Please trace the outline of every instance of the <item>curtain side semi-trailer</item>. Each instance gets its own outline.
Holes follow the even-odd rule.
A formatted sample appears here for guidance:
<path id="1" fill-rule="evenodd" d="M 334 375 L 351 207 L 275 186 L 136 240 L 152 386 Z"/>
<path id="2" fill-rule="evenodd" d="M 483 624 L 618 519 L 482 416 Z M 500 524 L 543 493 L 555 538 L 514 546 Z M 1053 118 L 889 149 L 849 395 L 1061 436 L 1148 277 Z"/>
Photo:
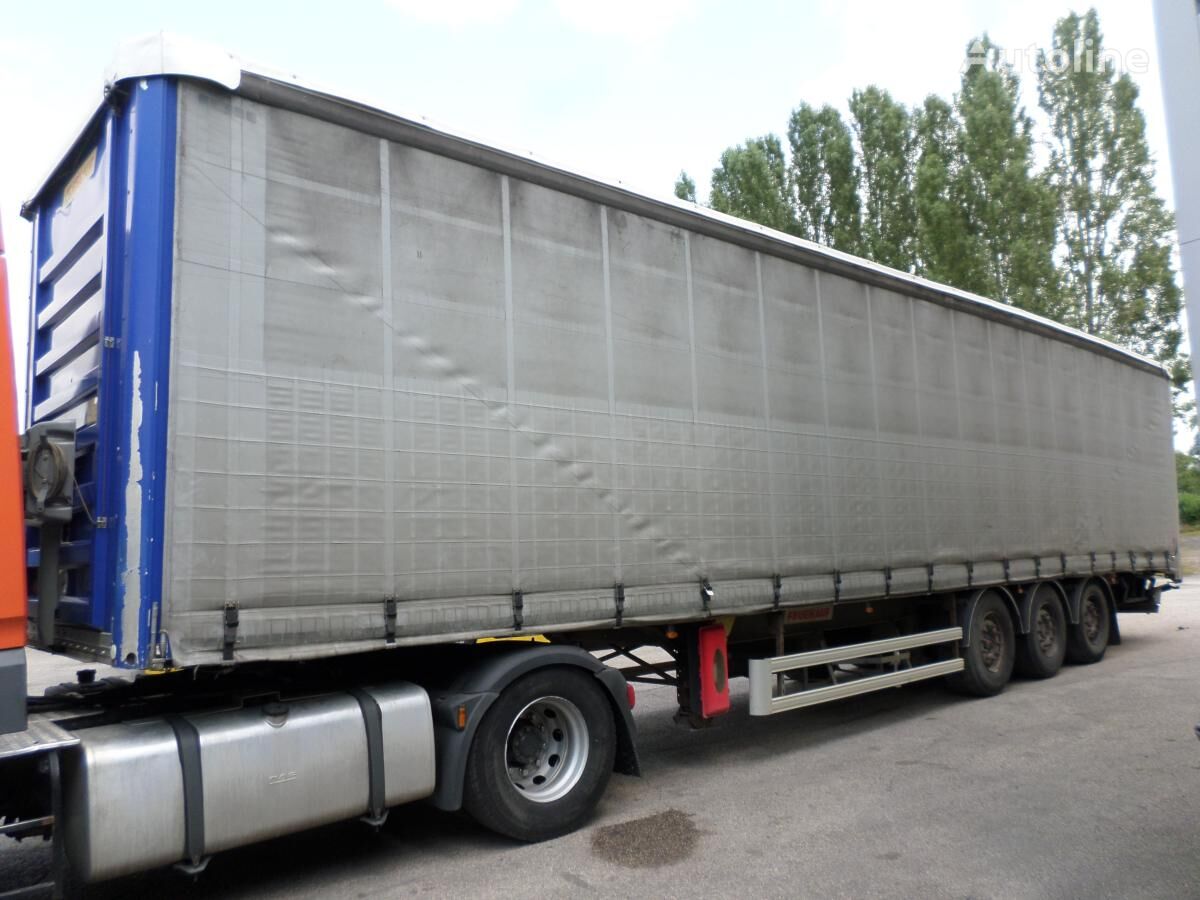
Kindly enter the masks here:
<path id="1" fill-rule="evenodd" d="M 1117 636 L 1117 611 L 1152 612 L 1179 570 L 1170 384 L 1158 363 L 1022 311 L 676 201 L 658 200 L 243 66 L 230 57 L 161 37 L 135 43 L 112 71 L 103 102 L 23 211 L 34 233 L 26 407 L 19 474 L 15 434 L 0 440 L 5 595 L 0 598 L 0 814 L 10 837 L 53 836 L 57 879 L 97 880 L 171 863 L 195 872 L 217 851 L 341 818 L 381 820 L 390 806 L 422 799 L 525 841 L 559 835 L 584 823 L 613 771 L 637 773 L 631 681 L 675 685 L 682 717 L 697 726 L 729 709 L 729 677 L 749 677 L 749 714 L 766 715 L 935 677 L 977 696 L 1000 692 L 1014 671 L 1048 678 L 1065 662 L 1097 662 Z M 130 680 L 87 678 L 26 700 L 21 646 L 27 619 L 30 644 L 130 670 Z"/>

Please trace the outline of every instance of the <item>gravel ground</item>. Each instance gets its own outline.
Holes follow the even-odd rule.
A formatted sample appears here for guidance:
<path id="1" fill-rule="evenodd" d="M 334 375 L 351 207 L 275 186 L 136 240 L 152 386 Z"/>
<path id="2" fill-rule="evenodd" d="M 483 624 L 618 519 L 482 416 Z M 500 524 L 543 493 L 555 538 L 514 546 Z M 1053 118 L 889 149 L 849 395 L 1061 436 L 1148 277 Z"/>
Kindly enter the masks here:
<path id="1" fill-rule="evenodd" d="M 1048 682 L 1016 681 L 997 698 L 966 701 L 930 683 L 764 719 L 748 717 L 744 683 L 735 682 L 734 711 L 707 730 L 693 732 L 671 723 L 672 691 L 643 687 L 636 712 L 644 772 L 641 779 L 615 776 L 592 824 L 573 835 L 538 845 L 519 845 L 485 832 L 461 816 L 444 814 L 419 805 L 397 809 L 378 835 L 356 823 L 342 824 L 218 855 L 196 884 L 166 870 L 97 886 L 90 897 L 451 897 L 678 896 L 1005 898 L 1200 897 L 1200 747 L 1191 731 L 1200 714 L 1200 581 L 1168 595 L 1161 616 L 1122 616 L 1123 641 L 1097 666 L 1067 668 Z M 35 876 L 48 861 L 44 846 L 6 842 L 0 850 L 0 890 Z M 42 681 L 59 680 L 63 664 L 41 658 L 33 670 Z"/>

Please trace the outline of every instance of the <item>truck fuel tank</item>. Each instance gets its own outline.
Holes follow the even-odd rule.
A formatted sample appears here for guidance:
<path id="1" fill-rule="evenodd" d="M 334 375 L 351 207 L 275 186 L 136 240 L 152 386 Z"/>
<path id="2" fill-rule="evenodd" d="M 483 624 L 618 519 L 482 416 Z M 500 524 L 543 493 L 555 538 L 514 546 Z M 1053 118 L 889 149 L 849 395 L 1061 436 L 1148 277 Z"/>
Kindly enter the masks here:
<path id="1" fill-rule="evenodd" d="M 430 795 L 435 785 L 434 743 L 429 698 L 423 689 L 406 682 L 242 708 L 156 718 L 80 730 L 81 744 L 64 759 L 64 798 L 67 856 L 78 879 L 92 882 L 178 861 L 198 868 L 214 852 L 357 816 L 380 818 L 386 808 Z"/>

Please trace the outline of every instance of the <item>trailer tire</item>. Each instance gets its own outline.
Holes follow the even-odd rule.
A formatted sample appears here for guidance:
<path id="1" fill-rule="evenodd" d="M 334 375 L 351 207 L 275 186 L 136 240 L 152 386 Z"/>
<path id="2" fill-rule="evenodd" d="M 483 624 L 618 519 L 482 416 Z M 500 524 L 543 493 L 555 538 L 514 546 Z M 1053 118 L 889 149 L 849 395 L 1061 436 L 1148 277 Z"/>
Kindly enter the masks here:
<path id="1" fill-rule="evenodd" d="M 1043 583 L 1037 586 L 1028 610 L 1029 632 L 1017 637 L 1015 671 L 1026 677 L 1042 679 L 1052 677 L 1060 670 L 1066 654 L 1068 625 L 1063 604 L 1056 590 L 1048 584 Z"/>
<path id="2" fill-rule="evenodd" d="M 508 686 L 488 710 L 478 728 L 468 757 L 464 787 L 464 808 L 485 828 L 522 841 L 537 842 L 569 833 L 588 821 L 613 772 L 616 747 L 616 730 L 611 706 L 593 675 L 566 668 L 548 668 L 534 671 Z"/>
<path id="3" fill-rule="evenodd" d="M 1098 662 L 1104 657 L 1109 640 L 1111 628 L 1111 612 L 1108 595 L 1103 585 L 1092 579 L 1079 588 L 1078 605 L 1078 622 L 1068 628 L 1066 659 L 1073 664 L 1092 664 Z"/>
<path id="4" fill-rule="evenodd" d="M 1011 678 L 1015 662 L 1015 630 L 1007 602 L 997 591 L 989 590 L 979 596 L 969 618 L 969 639 L 963 650 L 964 670 L 947 677 L 947 682 L 952 690 L 966 695 L 984 697 L 1000 693 Z"/>

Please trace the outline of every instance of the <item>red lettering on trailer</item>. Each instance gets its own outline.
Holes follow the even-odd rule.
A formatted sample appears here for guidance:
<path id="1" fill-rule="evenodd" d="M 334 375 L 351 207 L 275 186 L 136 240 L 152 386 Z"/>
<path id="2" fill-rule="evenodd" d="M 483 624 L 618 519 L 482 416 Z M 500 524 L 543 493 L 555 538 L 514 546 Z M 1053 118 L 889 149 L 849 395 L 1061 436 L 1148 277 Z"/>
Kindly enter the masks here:
<path id="1" fill-rule="evenodd" d="M 833 606 L 817 606 L 786 610 L 785 615 L 785 623 L 790 624 L 831 620 L 833 616 Z"/>

